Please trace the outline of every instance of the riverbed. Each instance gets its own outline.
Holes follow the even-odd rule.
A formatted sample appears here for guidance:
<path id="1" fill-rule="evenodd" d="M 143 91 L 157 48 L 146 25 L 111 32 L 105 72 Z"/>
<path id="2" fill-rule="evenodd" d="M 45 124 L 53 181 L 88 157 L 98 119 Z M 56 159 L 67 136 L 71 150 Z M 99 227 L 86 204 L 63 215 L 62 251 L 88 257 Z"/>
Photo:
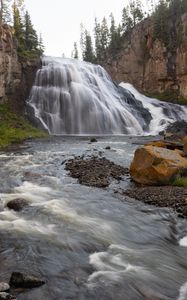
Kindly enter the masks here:
<path id="1" fill-rule="evenodd" d="M 65 299 L 82 300 L 139 300 L 148 299 L 153 300 L 174 299 L 183 300 L 187 298 L 187 221 L 178 217 L 173 210 L 149 206 L 128 197 L 121 199 L 119 190 L 131 187 L 133 184 L 128 177 L 124 177 L 122 181 L 113 181 L 108 188 L 99 188 L 80 185 L 76 179 L 71 178 L 65 168 L 66 160 L 79 156 L 92 157 L 104 157 L 123 167 L 128 167 L 132 159 L 135 149 L 149 137 L 108 136 L 104 137 L 97 137 L 97 142 L 91 144 L 88 137 L 84 137 L 62 136 L 64 137 L 52 137 L 42 140 L 29 140 L 19 147 L 6 152 L 0 153 L 0 247 L 0 281 L 8 281 L 13 271 L 20 271 L 42 277 L 47 283 L 41 287 L 30 290 L 17 291 L 17 300 L 61 300 Z M 21 211 L 16 212 L 7 208 L 5 203 L 16 198 L 23 198 L 29 201 L 30 205 Z"/>

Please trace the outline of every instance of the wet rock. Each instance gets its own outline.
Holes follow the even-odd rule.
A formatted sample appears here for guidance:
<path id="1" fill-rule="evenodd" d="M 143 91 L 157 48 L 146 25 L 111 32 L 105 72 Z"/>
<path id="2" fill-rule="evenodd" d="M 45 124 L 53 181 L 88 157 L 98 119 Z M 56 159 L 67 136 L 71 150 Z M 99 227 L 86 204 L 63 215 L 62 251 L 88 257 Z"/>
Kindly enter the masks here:
<path id="1" fill-rule="evenodd" d="M 29 178 L 40 178 L 43 176 L 41 174 L 28 171 L 24 173 L 25 176 Z"/>
<path id="2" fill-rule="evenodd" d="M 10 281 L 9 283 L 11 287 L 18 288 L 33 288 L 41 286 L 45 284 L 45 283 L 46 282 L 41 279 L 32 275 L 25 274 L 18 272 L 13 272 L 11 276 Z"/>
<path id="3" fill-rule="evenodd" d="M 121 180 L 123 175 L 128 175 L 129 173 L 128 169 L 121 166 L 117 165 L 103 157 L 101 158 L 94 157 L 87 159 L 80 158 L 76 158 L 68 161 L 67 160 L 65 169 L 70 171 L 70 175 L 75 178 L 78 178 L 79 183 L 85 185 L 89 186 L 93 186 L 102 188 L 106 187 L 110 184 L 112 180 Z"/>
<path id="4" fill-rule="evenodd" d="M 9 284 L 1 282 L 0 283 L 0 292 L 8 292 L 10 288 Z"/>
<path id="5" fill-rule="evenodd" d="M 181 138 L 183 138 L 186 134 L 187 136 L 187 122 L 185 121 L 178 121 L 176 122 L 175 122 L 171 124 L 166 128 L 164 132 L 164 136 L 168 139 L 177 140 L 181 140 Z"/>
<path id="6" fill-rule="evenodd" d="M 15 198 L 17 199 L 14 199 L 10 201 L 7 203 L 7 207 L 10 209 L 12 209 L 16 211 L 20 211 L 24 208 L 29 205 L 29 201 L 25 200 L 27 199 L 19 198 Z"/>
<path id="7" fill-rule="evenodd" d="M 177 151 L 170 150 L 163 148 L 151 146 L 146 146 L 136 150 L 133 161 L 130 167 L 130 173 L 134 181 L 138 183 L 149 185 L 165 185 L 170 184 L 173 179 L 179 174 L 183 172 L 183 170 L 187 169 L 187 159 L 183 158 Z"/>
<path id="8" fill-rule="evenodd" d="M 90 142 L 92 143 L 97 142 L 97 140 L 94 136 L 93 138 L 90 138 Z"/>
<path id="9" fill-rule="evenodd" d="M 12 295 L 11 295 L 8 293 L 4 292 L 0 292 L 0 300 L 16 300 L 16 297 Z"/>
<path id="10" fill-rule="evenodd" d="M 106 150 L 110 150 L 112 148 L 110 146 L 106 146 L 105 148 Z"/>

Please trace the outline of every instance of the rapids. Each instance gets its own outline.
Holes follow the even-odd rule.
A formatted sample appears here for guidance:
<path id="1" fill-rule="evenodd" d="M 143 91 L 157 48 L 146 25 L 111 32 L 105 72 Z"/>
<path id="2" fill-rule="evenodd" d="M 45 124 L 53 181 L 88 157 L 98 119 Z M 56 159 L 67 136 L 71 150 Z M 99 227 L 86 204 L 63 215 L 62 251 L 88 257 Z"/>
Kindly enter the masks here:
<path id="1" fill-rule="evenodd" d="M 76 179 L 70 178 L 64 168 L 64 161 L 78 155 L 102 155 L 118 164 L 127 167 L 132 159 L 133 153 L 137 147 L 135 142 L 142 143 L 149 138 L 123 136 L 98 137 L 98 142 L 89 144 L 89 137 L 50 137 L 46 140 L 28 141 L 21 148 L 14 151 L 0 153 L 1 174 L 0 179 L 0 197 L 1 201 L 0 214 L 0 281 L 8 281 L 12 271 L 19 271 L 31 273 L 45 279 L 47 283 L 42 287 L 18 293 L 17 300 L 61 300 L 65 299 L 80 300 L 177 300 L 187 299 L 187 220 L 179 219 L 173 211 L 150 206 L 126 197 L 122 199 L 115 191 L 132 184 L 127 177 L 124 181 L 112 183 L 107 189 L 91 188 L 78 184 Z M 29 201 L 30 205 L 22 211 L 18 212 L 7 209 L 6 202 L 16 198 L 23 198 Z M 106 146 L 110 146 L 112 150 L 105 150 Z"/>
<path id="2" fill-rule="evenodd" d="M 112 81 L 108 74 L 101 66 L 95 65 L 77 60 L 48 57 L 44 57 L 42 61 L 42 67 L 37 73 L 35 82 L 28 100 L 28 115 L 39 126 L 46 129 L 51 134 L 57 135 L 72 134 L 128 134 L 135 135 L 156 134 L 163 129 L 169 122 L 173 122 L 177 120 L 182 120 L 187 118 L 187 108 L 181 106 L 168 103 L 164 103 L 141 95 L 129 85 L 122 84 L 118 85 Z"/>

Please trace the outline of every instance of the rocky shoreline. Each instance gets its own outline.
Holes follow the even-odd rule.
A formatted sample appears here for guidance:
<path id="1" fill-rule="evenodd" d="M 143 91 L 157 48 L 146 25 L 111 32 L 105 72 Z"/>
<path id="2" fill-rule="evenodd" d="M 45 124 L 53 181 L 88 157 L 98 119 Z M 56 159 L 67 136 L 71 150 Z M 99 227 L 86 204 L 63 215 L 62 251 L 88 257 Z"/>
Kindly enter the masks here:
<path id="1" fill-rule="evenodd" d="M 154 205 L 158 207 L 164 207 L 171 208 L 181 217 L 187 217 L 187 189 L 183 187 L 165 186 L 138 186 L 140 187 L 136 187 L 125 190 L 122 191 L 122 195 L 125 196 L 144 202 L 145 204 Z"/>
<path id="2" fill-rule="evenodd" d="M 77 178 L 79 183 L 83 185 L 101 188 L 106 188 L 115 180 L 119 181 L 124 179 L 124 177 L 129 178 L 129 169 L 115 164 L 104 157 L 100 158 L 95 156 L 90 158 L 82 156 L 84 157 L 76 157 L 66 162 L 65 169 L 69 171 L 69 175 L 74 178 Z M 187 217 L 187 190 L 185 187 L 169 186 L 151 186 L 141 185 L 134 183 L 134 186 L 125 190 L 118 189 L 113 192 L 120 193 L 123 197 L 127 196 L 134 199 L 144 202 L 145 204 L 154 205 L 158 207 L 172 208 L 180 217 Z"/>

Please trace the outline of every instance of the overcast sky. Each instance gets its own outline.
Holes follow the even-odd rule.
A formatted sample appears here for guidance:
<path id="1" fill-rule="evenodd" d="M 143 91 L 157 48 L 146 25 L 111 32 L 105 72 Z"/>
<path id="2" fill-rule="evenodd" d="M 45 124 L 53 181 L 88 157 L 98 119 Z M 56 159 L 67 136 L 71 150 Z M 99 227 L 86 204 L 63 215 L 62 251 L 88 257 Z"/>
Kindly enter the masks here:
<path id="1" fill-rule="evenodd" d="M 88 30 L 93 31 L 95 16 L 100 20 L 105 16 L 108 17 L 112 11 L 117 22 L 121 21 L 121 11 L 128 1 L 126 0 L 51 0 L 53 1 L 45 0 L 25 0 L 25 5 L 29 12 L 34 26 L 38 33 L 41 32 L 42 34 L 45 46 L 45 55 L 62 56 L 63 52 L 66 56 L 70 56 L 73 49 L 73 42 L 79 42 L 80 38 L 80 23 L 82 22 Z"/>

